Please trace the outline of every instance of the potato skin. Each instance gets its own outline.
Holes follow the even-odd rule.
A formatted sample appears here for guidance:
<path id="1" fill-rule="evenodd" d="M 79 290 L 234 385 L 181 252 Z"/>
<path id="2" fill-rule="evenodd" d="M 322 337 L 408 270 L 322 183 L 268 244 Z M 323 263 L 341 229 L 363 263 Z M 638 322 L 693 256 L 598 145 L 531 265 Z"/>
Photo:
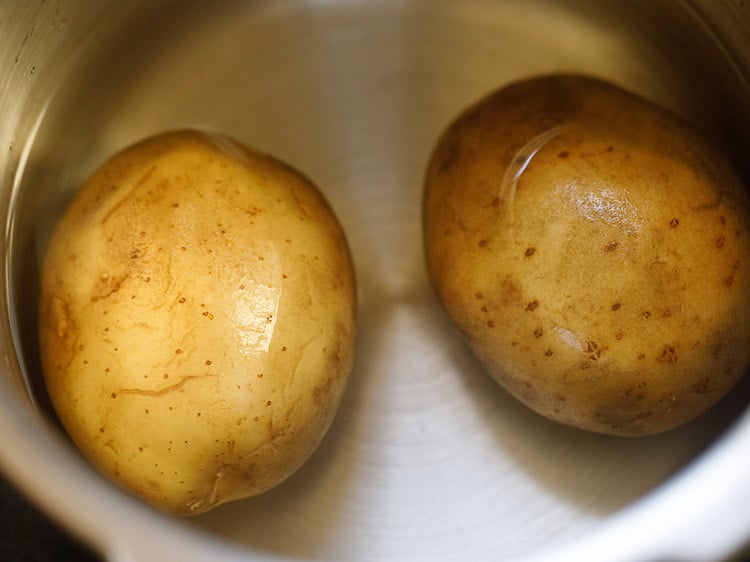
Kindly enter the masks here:
<path id="1" fill-rule="evenodd" d="M 445 130 L 432 155 L 426 175 L 423 204 L 424 245 L 429 276 L 441 303 L 491 376 L 524 404 L 554 420 L 591 431 L 627 436 L 651 434 L 677 427 L 705 411 L 731 389 L 750 364 L 750 206 L 745 188 L 723 156 L 698 134 L 663 110 L 615 86 L 593 78 L 574 75 L 548 75 L 520 81 L 496 91 L 466 110 Z"/>
<path id="2" fill-rule="evenodd" d="M 123 150 L 97 170 L 73 200 L 54 233 L 42 269 L 40 315 L 40 350 L 47 389 L 61 422 L 87 459 L 118 484 L 168 513 L 193 516 L 230 500 L 256 495 L 275 486 L 295 472 L 314 451 L 332 422 L 351 370 L 355 332 L 355 278 L 347 243 L 334 213 L 313 184 L 290 167 L 221 136 L 187 130 L 161 134 Z"/>

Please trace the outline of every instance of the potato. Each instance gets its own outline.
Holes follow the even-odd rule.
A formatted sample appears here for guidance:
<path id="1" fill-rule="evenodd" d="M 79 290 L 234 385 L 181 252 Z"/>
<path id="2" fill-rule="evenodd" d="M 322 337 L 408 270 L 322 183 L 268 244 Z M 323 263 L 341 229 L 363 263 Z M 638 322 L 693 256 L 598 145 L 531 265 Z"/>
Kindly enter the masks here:
<path id="1" fill-rule="evenodd" d="M 527 79 L 498 90 L 466 110 L 445 130 L 431 157 L 425 179 L 423 206 L 424 245 L 429 276 L 440 301 L 489 374 L 513 395 L 534 410 L 554 420 L 591 431 L 628 436 L 650 434 L 674 428 L 701 414 L 728 392 L 747 369 L 750 358 L 750 204 L 742 183 L 721 152 L 674 116 L 644 100 L 598 79 L 574 75 L 552 75 Z"/>
<path id="2" fill-rule="evenodd" d="M 295 472 L 317 447 L 332 421 L 351 371 L 355 330 L 354 272 L 344 234 L 326 200 L 306 178 L 282 163 L 221 136 L 192 131 L 176 131 L 150 138 L 120 152 L 98 169 L 75 197 L 52 236 L 41 276 L 40 349 L 46 386 L 60 420 L 84 455 L 113 481 L 168 513 L 194 515 L 228 501 L 255 495 L 271 489 Z"/>

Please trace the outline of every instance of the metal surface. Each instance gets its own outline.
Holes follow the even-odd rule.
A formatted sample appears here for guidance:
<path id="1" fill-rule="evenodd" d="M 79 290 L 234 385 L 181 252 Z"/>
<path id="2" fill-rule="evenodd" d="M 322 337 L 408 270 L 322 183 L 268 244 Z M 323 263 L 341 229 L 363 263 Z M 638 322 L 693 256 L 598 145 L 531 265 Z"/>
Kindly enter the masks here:
<path id="1" fill-rule="evenodd" d="M 7 220 L 7 299 L 5 377 L 0 395 L 1 463 L 18 483 L 51 513 L 112 559 L 219 559 L 219 555 L 332 560 L 495 560 L 550 556 L 573 560 L 709 559 L 729 553 L 750 536 L 750 467 L 733 460 L 750 448 L 747 381 L 711 413 L 680 429 L 650 438 L 628 440 L 588 434 L 556 425 L 526 410 L 487 378 L 452 330 L 429 290 L 422 262 L 420 220 L 422 174 L 438 133 L 465 105 L 510 80 L 546 71 L 581 71 L 611 79 L 677 111 L 723 141 L 740 164 L 750 145 L 746 56 L 729 53 L 748 36 L 747 9 L 730 7 L 711 24 L 703 24 L 686 4 L 606 1 L 279 0 L 275 1 L 160 4 L 136 3 L 92 10 L 77 2 L 0 7 L 0 31 L 12 30 L 0 62 L 9 72 L 0 84 L 2 208 Z M 219 130 L 290 162 L 310 176 L 326 193 L 349 236 L 360 284 L 359 339 L 353 379 L 332 431 L 307 466 L 276 490 L 184 522 L 171 521 L 117 492 L 89 469 L 56 428 L 41 388 L 34 349 L 35 277 L 38 260 L 63 202 L 97 164 L 124 145 L 156 132 L 188 125 Z M 23 404 L 13 386 L 30 388 L 39 415 Z M 735 27 L 724 44 L 711 37 L 732 15 Z M 699 538 L 698 528 L 715 540 Z"/>

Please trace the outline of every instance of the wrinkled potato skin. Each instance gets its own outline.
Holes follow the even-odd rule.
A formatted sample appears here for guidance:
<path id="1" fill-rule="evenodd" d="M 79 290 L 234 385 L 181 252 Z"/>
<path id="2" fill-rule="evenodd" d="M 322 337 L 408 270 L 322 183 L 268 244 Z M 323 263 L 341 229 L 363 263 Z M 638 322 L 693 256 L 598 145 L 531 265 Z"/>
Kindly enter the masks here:
<path id="1" fill-rule="evenodd" d="M 726 394 L 744 373 L 750 360 L 750 213 L 747 193 L 721 154 L 682 123 L 651 104 L 609 84 L 581 76 L 552 75 L 524 80 L 495 92 L 464 112 L 443 134 L 431 158 L 426 176 L 423 210 L 425 252 L 429 274 L 440 301 L 492 377 L 529 407 L 552 419 L 587 430 L 627 436 L 650 434 L 673 428 L 699 415 Z"/>
<path id="2" fill-rule="evenodd" d="M 179 130 L 148 139 L 117 154 L 97 170 L 71 204 L 54 233 L 43 266 L 40 313 L 40 344 L 46 385 L 59 418 L 85 456 L 114 481 L 168 513 L 195 515 L 226 501 L 255 495 L 274 487 L 295 472 L 314 451 L 332 421 L 351 369 L 355 326 L 354 274 L 345 237 L 329 205 L 307 179 L 274 159 L 219 136 Z"/>

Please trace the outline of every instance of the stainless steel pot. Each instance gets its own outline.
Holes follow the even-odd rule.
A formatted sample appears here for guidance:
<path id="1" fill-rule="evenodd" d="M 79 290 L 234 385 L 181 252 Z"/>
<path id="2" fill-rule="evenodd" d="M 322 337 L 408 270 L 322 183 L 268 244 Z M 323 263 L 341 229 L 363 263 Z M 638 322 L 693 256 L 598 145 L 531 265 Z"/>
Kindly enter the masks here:
<path id="1" fill-rule="evenodd" d="M 422 265 L 419 206 L 423 170 L 438 133 L 463 106 L 510 80 L 536 73 L 561 70 L 586 72 L 610 79 L 675 110 L 721 142 L 747 179 L 750 174 L 750 4 L 742 1 L 496 0 L 293 0 L 198 2 L 8 1 L 0 4 L 0 212 L 4 225 L 0 333 L 2 356 L 0 383 L 0 466 L 29 497 L 110 560 L 240 560 L 310 559 L 333 560 L 717 560 L 750 542 L 750 384 L 747 380 L 715 409 L 686 427 L 655 437 L 628 440 L 592 435 L 555 425 L 525 410 L 489 381 L 455 337 L 429 291 Z M 360 334 L 354 378 L 334 427 L 310 463 L 275 491 L 183 522 L 161 515 L 110 485 L 84 462 L 58 426 L 43 391 L 35 348 L 36 275 L 49 232 L 63 204 L 88 173 L 110 153 L 148 134 L 184 125 L 219 129 L 295 164 L 322 186 L 348 231 L 360 283 Z"/>

